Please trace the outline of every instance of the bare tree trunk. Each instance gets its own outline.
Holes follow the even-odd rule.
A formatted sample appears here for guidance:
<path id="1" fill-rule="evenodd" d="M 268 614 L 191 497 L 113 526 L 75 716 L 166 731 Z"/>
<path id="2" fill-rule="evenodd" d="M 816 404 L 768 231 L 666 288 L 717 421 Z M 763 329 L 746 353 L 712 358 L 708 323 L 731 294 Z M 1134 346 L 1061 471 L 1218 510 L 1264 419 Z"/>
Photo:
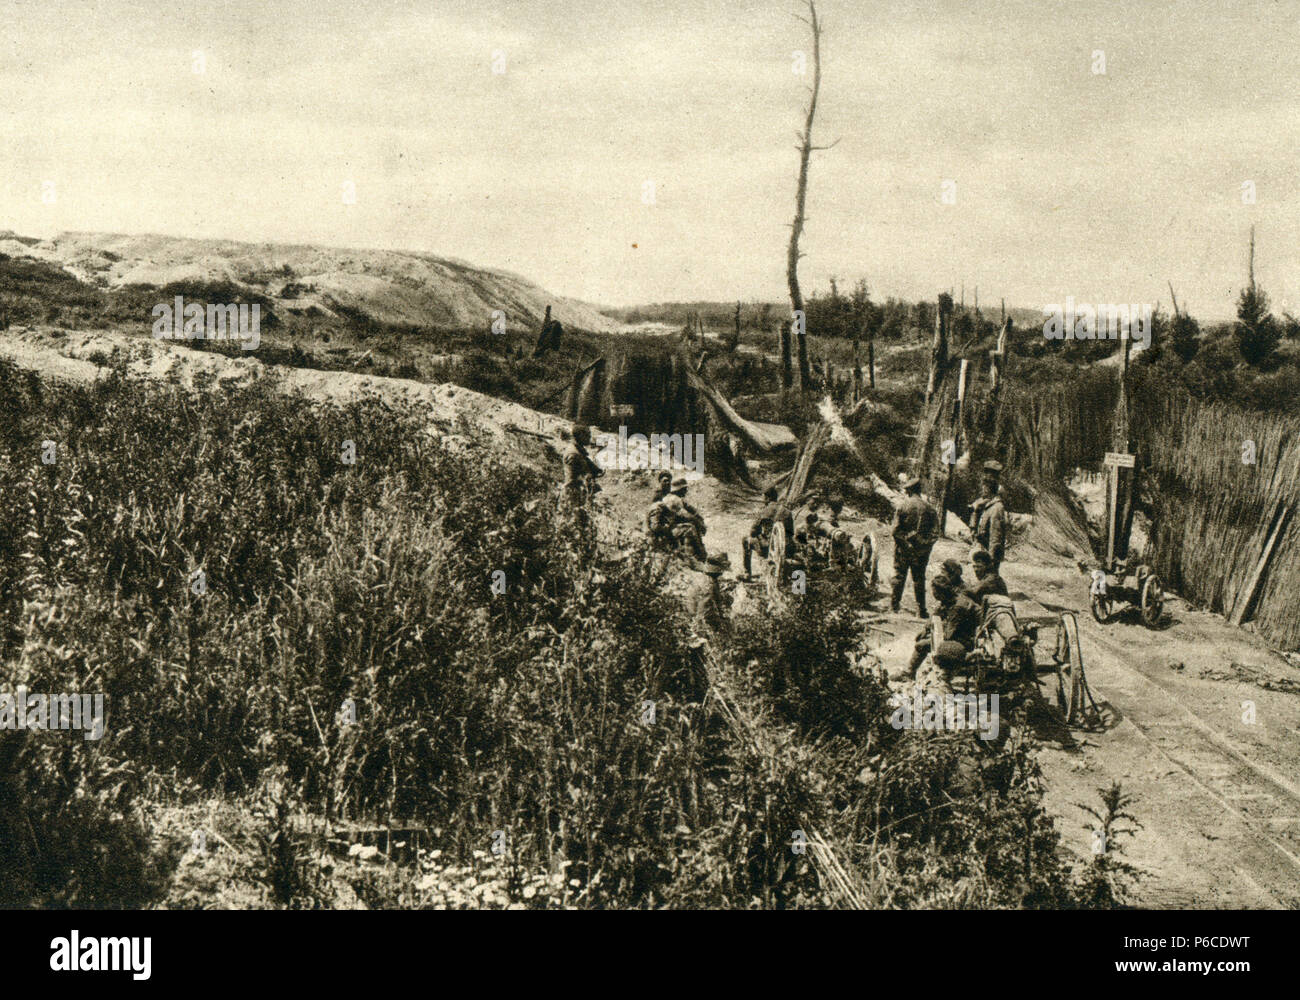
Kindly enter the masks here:
<path id="1" fill-rule="evenodd" d="M 808 0 L 810 18 L 802 19 L 811 26 L 813 42 L 814 81 L 807 111 L 800 149 L 800 168 L 796 196 L 796 213 L 793 221 L 787 261 L 787 277 L 794 320 L 798 323 L 799 384 L 801 393 L 806 394 L 811 382 L 806 341 L 806 324 L 803 299 L 798 280 L 799 241 L 805 222 L 805 208 L 810 154 L 815 148 L 812 143 L 812 132 L 820 85 L 820 40 L 821 28 L 813 0 Z"/>

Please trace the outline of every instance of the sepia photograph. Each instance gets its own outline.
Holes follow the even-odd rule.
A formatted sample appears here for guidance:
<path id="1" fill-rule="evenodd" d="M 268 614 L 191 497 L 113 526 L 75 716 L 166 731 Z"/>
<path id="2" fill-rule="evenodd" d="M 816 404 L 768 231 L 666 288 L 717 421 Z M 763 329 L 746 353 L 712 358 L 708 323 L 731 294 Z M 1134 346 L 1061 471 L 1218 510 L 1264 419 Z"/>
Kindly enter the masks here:
<path id="1" fill-rule="evenodd" d="M 147 981 L 177 911 L 278 911 L 274 933 L 292 933 L 301 911 L 641 910 L 1112 911 L 1084 949 L 1097 974 L 1188 973 L 1232 981 L 1253 970 L 1244 912 L 1300 908 L 1300 0 L 491 0 L 466 6 L 423 0 L 0 0 L 0 908 L 42 917 L 26 966 Z M 1037 952 L 1065 939 L 1066 915 L 1015 924 Z M 887 946 L 905 925 L 877 912 L 869 925 Z M 1195 938 L 1174 923 L 1189 911 L 1215 911 Z"/>

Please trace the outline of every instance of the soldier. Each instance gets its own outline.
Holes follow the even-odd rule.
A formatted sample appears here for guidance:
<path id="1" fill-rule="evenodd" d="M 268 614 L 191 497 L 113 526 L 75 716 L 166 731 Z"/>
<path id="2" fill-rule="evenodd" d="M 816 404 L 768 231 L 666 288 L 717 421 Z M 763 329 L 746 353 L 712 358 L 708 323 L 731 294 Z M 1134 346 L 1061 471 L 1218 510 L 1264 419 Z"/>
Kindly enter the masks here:
<path id="1" fill-rule="evenodd" d="M 673 518 L 663 501 L 668 494 L 672 479 L 671 474 L 664 472 L 659 475 L 659 484 L 656 488 L 653 500 L 646 514 L 646 529 L 652 549 L 669 550 L 672 546 L 672 537 L 671 530 Z"/>
<path id="2" fill-rule="evenodd" d="M 708 559 L 708 553 L 701 538 L 706 530 L 704 519 L 695 508 L 686 501 L 687 483 L 684 478 L 678 477 L 671 482 L 671 493 L 661 502 L 671 519 L 670 526 L 671 537 L 676 544 L 689 549 L 696 559 L 702 562 Z"/>
<path id="3" fill-rule="evenodd" d="M 829 501 L 829 515 L 823 523 L 822 535 L 826 540 L 831 561 L 842 568 L 851 565 L 853 561 L 852 540 L 847 531 L 841 528 L 839 518 L 843 508 L 843 501 L 837 497 Z"/>
<path id="4" fill-rule="evenodd" d="M 725 552 L 708 557 L 704 564 L 701 577 L 687 593 L 686 606 L 696 633 L 706 638 L 722 636 L 729 630 L 729 619 L 719 578 L 731 566 Z"/>
<path id="5" fill-rule="evenodd" d="M 965 588 L 966 593 L 977 606 L 982 606 L 984 598 L 990 595 L 1009 596 L 1006 584 L 994 568 L 991 554 L 986 550 L 978 547 L 971 552 L 971 562 L 976 578 L 975 582 Z"/>
<path id="6" fill-rule="evenodd" d="M 562 455 L 564 477 L 561 492 L 561 506 L 580 505 L 591 495 L 601 488 L 595 482 L 595 478 L 604 473 L 590 458 L 585 449 L 590 439 L 589 428 L 576 422 L 568 434 L 569 442 Z"/>
<path id="7" fill-rule="evenodd" d="M 730 620 L 720 579 L 724 571 L 729 568 L 729 558 L 724 554 L 718 554 L 708 558 L 701 568 L 702 577 L 693 584 L 687 593 L 684 601 L 693 634 L 688 644 L 691 650 L 689 659 L 690 679 L 687 697 L 702 702 L 709 690 L 708 647 L 712 641 L 725 640 L 730 631 Z"/>
<path id="8" fill-rule="evenodd" d="M 774 487 L 768 487 L 764 494 L 765 505 L 751 526 L 748 536 L 742 539 L 742 561 L 745 577 L 752 577 L 752 553 L 757 552 L 762 557 L 766 557 L 769 550 L 769 537 L 774 525 L 780 517 L 780 506 L 778 502 L 778 490 Z"/>
<path id="9" fill-rule="evenodd" d="M 925 577 L 929 556 L 938 533 L 938 519 L 932 507 L 920 497 L 920 477 L 911 474 L 902 481 L 905 496 L 896 510 L 892 528 L 895 545 L 891 603 L 892 612 L 899 612 L 903 591 L 909 571 L 912 577 L 918 613 L 922 617 L 928 617 L 926 606 Z"/>
<path id="10" fill-rule="evenodd" d="M 964 664 L 966 655 L 973 649 L 980 622 L 980 611 L 960 587 L 960 580 L 952 578 L 946 566 L 932 581 L 931 587 L 938 606 L 938 615 L 943 625 L 943 640 L 932 656 L 936 664 L 949 675 Z M 932 636 L 928 628 L 918 638 L 908 670 L 914 675 L 932 647 Z"/>
<path id="11" fill-rule="evenodd" d="M 1003 467 L 999 462 L 991 460 L 984 463 L 981 480 L 982 494 L 972 506 L 970 528 L 977 544 L 989 552 L 994 572 L 998 572 L 1004 556 L 1007 533 L 1007 517 L 1005 507 L 999 493 L 999 480 Z"/>
<path id="12" fill-rule="evenodd" d="M 819 494 L 815 492 L 808 497 L 806 512 L 802 529 L 796 534 L 796 538 L 804 549 L 809 563 L 821 563 L 827 561 L 829 554 L 829 529 L 823 515 L 823 503 Z"/>

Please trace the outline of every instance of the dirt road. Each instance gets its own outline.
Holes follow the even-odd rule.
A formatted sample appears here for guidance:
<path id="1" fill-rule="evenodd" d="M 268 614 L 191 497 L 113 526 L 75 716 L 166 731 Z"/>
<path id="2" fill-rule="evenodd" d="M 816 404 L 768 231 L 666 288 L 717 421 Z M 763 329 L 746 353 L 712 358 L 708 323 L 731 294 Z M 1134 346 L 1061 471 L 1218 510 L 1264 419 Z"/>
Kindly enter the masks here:
<path id="1" fill-rule="evenodd" d="M 1124 856 L 1144 874 L 1137 891 L 1141 906 L 1176 908 L 1203 907 L 1292 908 L 1300 901 L 1300 672 L 1246 631 L 1228 626 L 1221 616 L 1190 610 L 1176 597 L 1167 601 L 1165 627 L 1156 631 L 1123 619 L 1099 626 L 1088 614 L 1088 581 L 1072 559 L 1037 544 L 1033 527 L 1011 551 L 1002 570 L 1022 618 L 1052 621 L 1061 610 L 1078 611 L 1087 680 L 1108 721 L 1104 731 L 1074 734 L 1080 745 L 1071 751 L 1046 742 L 1038 747 L 1049 811 L 1056 817 L 1067 848 L 1084 859 L 1092 851 L 1094 821 L 1077 804 L 1098 805 L 1097 790 L 1117 781 L 1131 794 L 1141 829 L 1124 843 Z M 708 549 L 726 551 L 739 574 L 740 543 L 762 503 L 750 492 L 702 478 L 690 490 L 690 499 L 708 518 Z M 889 614 L 887 593 L 875 604 L 880 627 L 894 634 L 874 633 L 875 650 L 891 673 L 904 667 L 920 622 L 908 586 L 901 615 Z M 607 478 L 604 491 L 609 513 L 628 526 L 639 523 L 652 487 L 649 473 L 635 472 Z M 859 517 L 841 518 L 855 538 L 870 529 L 880 543 L 882 584 L 887 588 L 892 569 L 892 542 L 887 525 Z M 951 538 L 937 543 L 930 566 L 952 557 L 966 563 L 970 542 Z"/>

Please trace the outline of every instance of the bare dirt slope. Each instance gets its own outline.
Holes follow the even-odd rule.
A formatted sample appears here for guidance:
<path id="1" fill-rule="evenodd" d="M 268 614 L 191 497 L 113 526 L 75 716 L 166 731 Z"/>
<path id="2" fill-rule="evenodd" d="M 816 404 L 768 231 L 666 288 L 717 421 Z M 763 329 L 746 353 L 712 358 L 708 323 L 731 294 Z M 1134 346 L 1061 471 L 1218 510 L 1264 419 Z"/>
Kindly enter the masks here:
<path id="1" fill-rule="evenodd" d="M 1087 578 L 1078 570 L 1069 532 L 1051 524 L 1031 524 L 1012 549 L 1003 570 L 1022 619 L 1042 619 L 1046 638 L 1061 610 L 1079 610 L 1087 678 L 1109 721 L 1104 731 L 1077 735 L 1081 744 L 1071 750 L 1046 742 L 1038 750 L 1047 785 L 1047 801 L 1070 849 L 1084 858 L 1093 846 L 1092 822 L 1077 803 L 1096 804 L 1096 790 L 1118 779 L 1133 796 L 1142 828 L 1125 846 L 1127 858 L 1145 873 L 1139 896 L 1145 905 L 1171 907 L 1296 907 L 1300 897 L 1300 671 L 1247 632 L 1171 599 L 1164 628 L 1154 632 L 1125 617 L 1101 627 L 1087 615 Z M 366 393 L 428 406 L 431 433 L 486 446 L 499 458 L 552 469 L 562 420 L 457 387 L 342 373 L 276 369 L 284 387 L 312 398 L 339 400 Z M 256 359 L 231 359 L 126 335 L 15 329 L 0 335 L 0 354 L 53 378 L 94 379 L 114 346 L 131 353 L 130 370 L 141 378 L 192 380 L 202 371 L 220 380 L 250 378 L 262 369 Z M 707 547 L 729 553 L 735 572 L 740 573 L 740 542 L 761 505 L 758 495 L 692 473 L 691 499 L 708 518 Z M 652 487 L 652 472 L 607 473 L 598 502 L 604 536 L 639 532 Z M 874 630 L 864 636 L 889 672 L 898 674 L 920 626 L 908 588 L 901 614 L 890 614 L 884 596 L 875 603 Z M 881 545 L 881 580 L 887 584 L 893 565 L 888 526 L 846 510 L 843 524 L 856 536 L 872 530 Z M 970 543 L 954 530 L 935 547 L 932 567 L 948 557 L 966 561 Z"/>
<path id="2" fill-rule="evenodd" d="M 556 296 L 515 275 L 421 252 L 335 248 L 191 239 L 164 236 L 71 232 L 46 240 L 29 242 L 0 234 L 0 253 L 37 258 L 58 265 L 88 284 L 109 288 L 133 284 L 163 286 L 177 281 L 227 282 L 266 296 L 283 309 L 306 310 L 313 305 L 329 315 L 341 309 L 357 310 L 383 323 L 485 328 L 496 309 L 505 312 L 507 323 L 535 327 L 551 304 L 554 317 L 566 325 L 593 331 L 622 329 L 622 325 L 586 303 Z"/>

